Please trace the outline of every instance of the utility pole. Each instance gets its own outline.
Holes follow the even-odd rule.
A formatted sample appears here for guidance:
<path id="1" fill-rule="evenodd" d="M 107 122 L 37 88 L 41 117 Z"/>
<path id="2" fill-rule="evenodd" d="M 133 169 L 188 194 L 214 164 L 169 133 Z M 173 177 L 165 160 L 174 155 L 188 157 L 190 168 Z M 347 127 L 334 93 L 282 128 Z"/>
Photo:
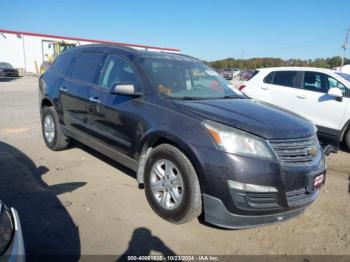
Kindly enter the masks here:
<path id="1" fill-rule="evenodd" d="M 243 66 L 244 62 L 243 59 L 244 61 L 244 54 L 245 50 L 243 49 L 241 53 L 241 70 L 243 70 Z"/>
<path id="2" fill-rule="evenodd" d="M 347 33 L 344 44 L 342 47 L 344 50 L 342 58 L 341 68 L 342 67 L 344 66 L 345 58 L 346 51 L 349 47 L 348 40 L 349 40 L 350 26 L 347 31 Z"/>

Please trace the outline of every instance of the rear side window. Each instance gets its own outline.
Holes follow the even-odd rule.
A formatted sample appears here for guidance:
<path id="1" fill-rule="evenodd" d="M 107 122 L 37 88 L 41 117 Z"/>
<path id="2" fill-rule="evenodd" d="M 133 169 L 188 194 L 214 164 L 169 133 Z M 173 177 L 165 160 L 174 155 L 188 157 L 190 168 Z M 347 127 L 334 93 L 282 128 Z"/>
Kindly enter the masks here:
<path id="1" fill-rule="evenodd" d="M 277 71 L 274 73 L 273 84 L 278 85 L 289 87 L 297 87 L 297 78 L 298 72 L 296 71 Z"/>
<path id="2" fill-rule="evenodd" d="M 56 58 L 53 64 L 53 68 L 60 73 L 66 76 L 74 58 L 74 56 L 71 51 L 67 53 L 65 52 Z"/>
<path id="3" fill-rule="evenodd" d="M 272 72 L 270 73 L 264 78 L 263 82 L 268 84 L 272 84 L 273 83 L 274 73 L 276 72 Z"/>
<path id="4" fill-rule="evenodd" d="M 92 84 L 96 84 L 97 78 L 99 75 L 104 59 L 105 54 L 104 53 L 100 53 L 86 52 L 87 53 L 82 53 L 76 60 L 73 66 L 73 68 L 70 76 L 75 79 L 81 81 Z"/>

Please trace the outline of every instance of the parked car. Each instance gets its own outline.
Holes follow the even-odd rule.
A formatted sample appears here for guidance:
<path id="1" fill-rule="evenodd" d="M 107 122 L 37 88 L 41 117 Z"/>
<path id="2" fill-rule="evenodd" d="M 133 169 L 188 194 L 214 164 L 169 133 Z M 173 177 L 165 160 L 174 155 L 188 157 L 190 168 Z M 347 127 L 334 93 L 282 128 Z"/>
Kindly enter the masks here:
<path id="1" fill-rule="evenodd" d="M 318 134 L 321 140 L 325 140 L 331 143 L 335 141 L 336 147 L 338 142 L 345 141 L 350 150 L 350 134 L 349 130 L 350 116 L 350 75 L 332 70 L 316 68 L 309 68 L 283 67 L 281 68 L 270 68 L 257 70 L 257 74 L 242 86 L 240 88 L 245 94 L 252 98 L 256 99 L 290 110 L 307 118 L 316 124 L 318 129 Z"/>
<path id="2" fill-rule="evenodd" d="M 247 81 L 251 78 L 257 73 L 256 70 L 245 70 L 243 71 L 242 71 L 238 74 L 240 82 L 241 81 Z"/>
<path id="3" fill-rule="evenodd" d="M 350 74 L 350 64 L 346 64 L 348 65 L 343 65 L 345 66 L 335 68 L 335 70 L 339 71 L 343 73 Z"/>
<path id="4" fill-rule="evenodd" d="M 0 77 L 18 77 L 19 75 L 19 73 L 17 69 L 13 68 L 13 66 L 9 63 L 4 62 L 0 62 Z"/>
<path id="5" fill-rule="evenodd" d="M 204 219 L 209 223 L 228 228 L 244 228 L 283 221 L 299 214 L 316 199 L 325 180 L 326 170 L 324 155 L 317 139 L 315 126 L 309 121 L 298 116 L 284 112 L 247 98 L 211 68 L 194 58 L 185 55 L 144 51 L 123 47 L 104 45 L 76 47 L 61 54 L 39 80 L 39 98 L 43 137 L 46 144 L 51 150 L 61 150 L 67 147 L 70 140 L 75 139 L 99 151 L 126 166 L 136 171 L 138 183 L 144 185 L 146 196 L 150 205 L 159 216 L 174 223 L 183 223 L 199 216 L 204 210 Z"/>
<path id="6" fill-rule="evenodd" d="M 235 76 L 239 74 L 239 69 L 225 68 L 220 71 L 220 74 L 227 80 L 232 80 Z"/>
<path id="7" fill-rule="evenodd" d="M 23 237 L 20 222 L 17 211 L 13 208 L 9 209 L 0 201 L 0 261 L 2 256 L 8 258 L 9 261 L 25 261 L 25 255 Z"/>

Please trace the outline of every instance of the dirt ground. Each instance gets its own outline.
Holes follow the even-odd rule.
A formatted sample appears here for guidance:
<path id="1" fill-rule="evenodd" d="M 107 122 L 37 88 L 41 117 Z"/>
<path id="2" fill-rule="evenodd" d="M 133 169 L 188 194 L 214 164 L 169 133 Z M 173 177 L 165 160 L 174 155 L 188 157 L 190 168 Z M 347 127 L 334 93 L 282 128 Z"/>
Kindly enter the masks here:
<path id="1" fill-rule="evenodd" d="M 174 225 L 159 218 L 151 209 L 146 200 L 143 190 L 138 189 L 134 173 L 94 151 L 79 144 L 74 144 L 70 149 L 59 152 L 52 152 L 45 146 L 42 138 L 39 118 L 37 77 L 25 77 L 17 80 L 0 82 L 0 199 L 18 210 L 24 233 L 25 246 L 27 254 L 70 254 L 79 256 L 89 254 L 106 254 L 116 256 L 123 254 L 175 254 L 179 255 L 200 254 L 295 254 L 302 255 L 325 254 L 350 254 L 350 195 L 349 191 L 350 165 L 350 153 L 340 152 L 327 158 L 328 171 L 326 184 L 316 202 L 301 216 L 279 224 L 246 230 L 223 230 L 208 226 L 196 220 L 183 225 Z"/>

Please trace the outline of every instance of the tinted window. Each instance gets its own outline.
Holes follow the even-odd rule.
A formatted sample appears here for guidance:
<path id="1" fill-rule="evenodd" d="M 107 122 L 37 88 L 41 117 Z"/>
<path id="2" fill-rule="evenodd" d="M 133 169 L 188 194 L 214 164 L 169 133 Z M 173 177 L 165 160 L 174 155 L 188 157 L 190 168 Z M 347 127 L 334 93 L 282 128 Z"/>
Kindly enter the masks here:
<path id="1" fill-rule="evenodd" d="M 274 72 L 272 72 L 266 76 L 263 81 L 265 83 L 272 84 L 274 75 Z"/>
<path id="2" fill-rule="evenodd" d="M 305 72 L 304 77 L 303 85 L 303 89 L 309 90 L 312 91 L 325 93 L 328 92 L 328 88 L 327 77 L 325 74 L 314 72 Z"/>
<path id="3" fill-rule="evenodd" d="M 114 55 L 110 55 L 107 59 L 103 67 L 101 76 L 99 82 L 99 86 L 106 89 L 110 89 L 115 84 L 132 84 L 136 86 L 137 78 L 132 68 L 128 62 L 121 58 Z"/>
<path id="4" fill-rule="evenodd" d="M 64 53 L 57 57 L 53 65 L 53 68 L 63 75 L 65 75 L 67 74 L 74 57 L 74 56 L 71 52 L 69 53 Z"/>
<path id="5" fill-rule="evenodd" d="M 77 80 L 83 81 L 87 83 L 96 83 L 96 79 L 99 73 L 103 63 L 104 53 L 82 53 L 76 60 L 74 64 L 73 69 L 71 73 L 71 77 Z"/>
<path id="6" fill-rule="evenodd" d="M 290 87 L 297 87 L 297 76 L 298 72 L 296 71 L 276 71 L 274 75 L 273 83 L 276 85 L 278 85 Z"/>

